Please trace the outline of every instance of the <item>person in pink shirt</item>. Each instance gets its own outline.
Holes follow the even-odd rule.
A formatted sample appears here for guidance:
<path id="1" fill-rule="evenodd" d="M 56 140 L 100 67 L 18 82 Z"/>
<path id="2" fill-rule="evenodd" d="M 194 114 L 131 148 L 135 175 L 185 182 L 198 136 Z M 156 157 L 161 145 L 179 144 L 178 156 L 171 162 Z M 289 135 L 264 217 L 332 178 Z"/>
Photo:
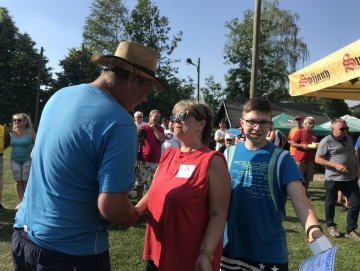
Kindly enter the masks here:
<path id="1" fill-rule="evenodd" d="M 145 129 L 147 133 L 147 138 L 141 142 L 138 156 L 139 162 L 139 170 L 135 177 L 135 181 L 138 201 L 142 198 L 145 184 L 149 175 L 150 175 L 150 184 L 151 182 L 160 160 L 162 143 L 165 141 L 164 129 L 156 123 L 160 122 L 161 114 L 159 110 L 154 109 L 150 112 L 149 117 L 149 123 L 140 126 L 137 128 Z"/>

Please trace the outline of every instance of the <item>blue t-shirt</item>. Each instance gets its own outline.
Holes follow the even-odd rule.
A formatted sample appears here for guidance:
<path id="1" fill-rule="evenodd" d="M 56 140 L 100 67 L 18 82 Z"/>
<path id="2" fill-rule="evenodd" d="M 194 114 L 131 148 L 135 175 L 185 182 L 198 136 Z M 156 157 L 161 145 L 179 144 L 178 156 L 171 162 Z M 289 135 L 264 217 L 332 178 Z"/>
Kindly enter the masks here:
<path id="1" fill-rule="evenodd" d="M 356 142 L 355 147 L 356 149 L 360 149 L 360 136 L 359 136 Z"/>
<path id="2" fill-rule="evenodd" d="M 232 182 L 232 190 L 230 203 L 224 237 L 224 251 L 228 253 L 231 258 L 245 258 L 257 261 L 276 263 L 284 263 L 288 262 L 286 235 L 282 223 L 286 215 L 285 208 L 287 197 L 285 186 L 289 182 L 297 180 L 302 180 L 302 176 L 294 159 L 290 156 L 288 151 L 285 151 L 268 142 L 263 148 L 256 150 L 248 150 L 244 144 L 237 144 L 228 148 L 224 154 L 227 159 Z"/>
<path id="3" fill-rule="evenodd" d="M 97 204 L 98 197 L 100 192 L 127 192 L 133 188 L 133 177 L 137 151 L 137 136 L 135 124 L 129 113 L 111 97 L 107 94 L 87 84 L 82 85 L 69 87 L 59 90 L 47 103 L 42 114 L 33 156 L 31 171 L 23 202 L 16 216 L 14 227 L 27 229 L 31 240 L 42 247 L 73 255 L 92 255 L 102 253 L 109 248 L 107 228 L 110 223 L 104 220 L 100 215 Z"/>

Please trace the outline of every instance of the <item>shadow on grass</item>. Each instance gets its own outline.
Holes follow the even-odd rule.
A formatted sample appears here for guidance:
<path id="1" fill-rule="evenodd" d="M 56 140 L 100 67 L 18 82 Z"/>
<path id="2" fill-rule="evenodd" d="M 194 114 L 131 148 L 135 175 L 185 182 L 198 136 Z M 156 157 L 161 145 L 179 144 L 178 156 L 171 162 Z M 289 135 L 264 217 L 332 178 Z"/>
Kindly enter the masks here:
<path id="1" fill-rule="evenodd" d="M 0 213 L 0 242 L 11 242 L 13 231 L 14 231 L 13 228 L 15 213 L 15 211 L 11 210 L 7 210 L 6 212 Z"/>
<path id="2" fill-rule="evenodd" d="M 284 220 L 285 222 L 294 223 L 300 223 L 299 219 L 297 218 L 299 217 L 293 216 L 286 216 L 285 220 Z M 321 223 L 326 223 L 326 220 L 322 219 L 317 218 L 319 219 L 317 220 Z"/>
<path id="3" fill-rule="evenodd" d="M 140 216 L 138 220 L 132 227 L 132 228 L 136 228 L 145 229 L 146 227 L 147 215 L 145 214 L 141 216 Z M 123 228 L 119 225 L 112 224 L 108 229 L 108 231 L 126 231 L 129 229 L 125 229 Z"/>

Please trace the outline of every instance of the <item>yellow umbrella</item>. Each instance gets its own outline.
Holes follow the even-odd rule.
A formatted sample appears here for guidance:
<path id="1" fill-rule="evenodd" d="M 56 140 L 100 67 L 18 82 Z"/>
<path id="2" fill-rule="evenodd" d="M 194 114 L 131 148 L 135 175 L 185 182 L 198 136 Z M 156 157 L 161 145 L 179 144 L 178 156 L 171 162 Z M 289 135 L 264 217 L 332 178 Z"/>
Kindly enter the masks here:
<path id="1" fill-rule="evenodd" d="M 290 88 L 289 92 L 291 96 L 298 96 L 300 95 L 338 99 L 355 100 L 360 100 L 360 38 L 359 40 L 341 49 L 306 67 L 290 75 L 289 74 Z"/>

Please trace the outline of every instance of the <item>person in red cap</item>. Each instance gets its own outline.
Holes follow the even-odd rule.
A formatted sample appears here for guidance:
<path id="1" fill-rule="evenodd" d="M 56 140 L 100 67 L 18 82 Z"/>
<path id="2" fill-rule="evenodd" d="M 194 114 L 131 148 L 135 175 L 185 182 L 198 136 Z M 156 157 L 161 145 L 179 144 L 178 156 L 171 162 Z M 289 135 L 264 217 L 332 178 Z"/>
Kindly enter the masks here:
<path id="1" fill-rule="evenodd" d="M 301 115 L 298 115 L 294 118 L 296 126 L 291 129 L 288 136 L 288 142 L 290 145 L 290 149 L 289 149 L 291 157 L 292 156 L 294 156 L 296 151 L 296 148 L 292 147 L 291 144 L 293 141 L 293 137 L 296 132 L 301 129 L 303 129 L 302 122 L 303 124 L 303 119 Z"/>

